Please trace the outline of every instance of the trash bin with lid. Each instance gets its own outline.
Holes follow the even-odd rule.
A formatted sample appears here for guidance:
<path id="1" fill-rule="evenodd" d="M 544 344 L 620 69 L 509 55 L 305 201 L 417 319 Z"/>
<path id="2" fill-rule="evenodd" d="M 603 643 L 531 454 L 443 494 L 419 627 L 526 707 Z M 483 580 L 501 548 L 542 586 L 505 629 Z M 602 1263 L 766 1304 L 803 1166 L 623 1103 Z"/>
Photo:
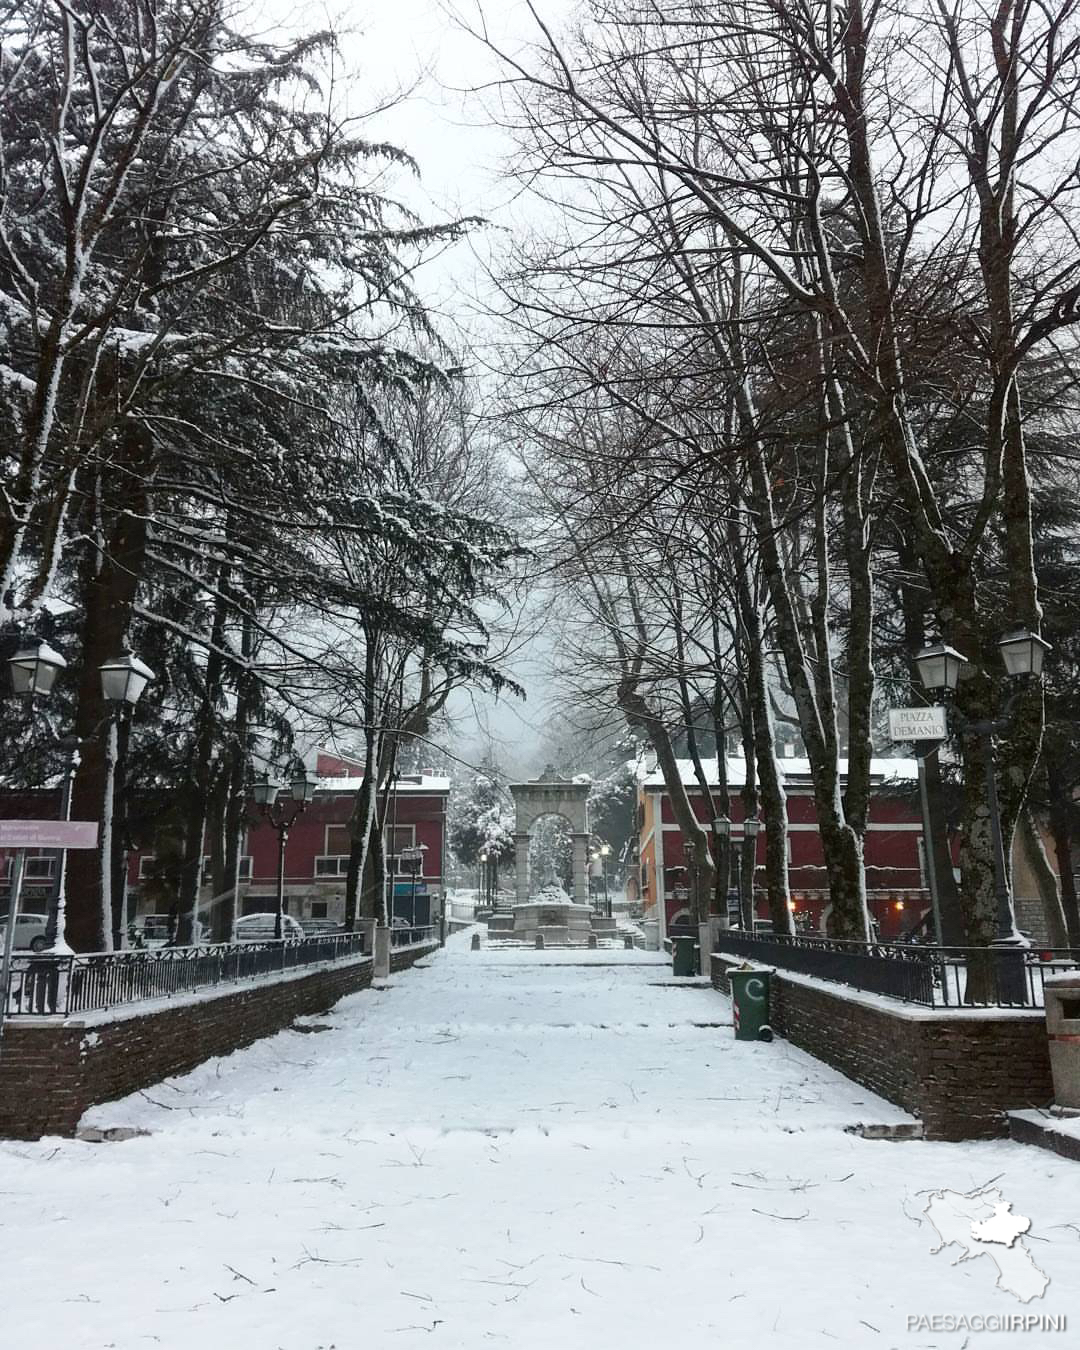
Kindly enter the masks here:
<path id="1" fill-rule="evenodd" d="M 1049 1047 L 1056 1105 L 1069 1108 L 1080 1108 L 1080 970 L 1047 977 L 1044 984 L 1044 996 Z"/>
<path id="2" fill-rule="evenodd" d="M 726 971 L 732 993 L 733 1019 L 736 1040 L 772 1040 L 772 1032 L 769 1023 L 769 1001 L 772 970 L 758 967 L 735 967 Z"/>
<path id="3" fill-rule="evenodd" d="M 692 936 L 673 936 L 671 940 L 672 945 L 673 973 L 674 977 L 690 977 L 698 975 L 698 941 Z"/>

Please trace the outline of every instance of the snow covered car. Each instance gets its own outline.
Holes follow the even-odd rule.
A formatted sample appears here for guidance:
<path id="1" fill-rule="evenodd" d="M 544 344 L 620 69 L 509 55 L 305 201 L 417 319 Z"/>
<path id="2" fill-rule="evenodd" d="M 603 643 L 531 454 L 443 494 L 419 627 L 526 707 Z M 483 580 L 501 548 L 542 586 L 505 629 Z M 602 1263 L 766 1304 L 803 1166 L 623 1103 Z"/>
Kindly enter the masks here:
<path id="1" fill-rule="evenodd" d="M 47 919 L 45 914 L 20 913 L 16 921 L 13 946 L 13 950 L 30 950 L 34 952 L 43 951 L 48 944 L 45 934 Z M 0 916 L 0 951 L 5 938 L 8 916 Z"/>
<path id="2" fill-rule="evenodd" d="M 270 941 L 275 939 L 277 914 L 273 912 L 262 912 L 246 915 L 237 920 L 235 926 L 235 941 L 239 943 L 249 943 Z M 287 939 L 296 939 L 304 937 L 304 931 L 298 920 L 286 914 L 281 917 L 282 929 L 282 938 Z"/>

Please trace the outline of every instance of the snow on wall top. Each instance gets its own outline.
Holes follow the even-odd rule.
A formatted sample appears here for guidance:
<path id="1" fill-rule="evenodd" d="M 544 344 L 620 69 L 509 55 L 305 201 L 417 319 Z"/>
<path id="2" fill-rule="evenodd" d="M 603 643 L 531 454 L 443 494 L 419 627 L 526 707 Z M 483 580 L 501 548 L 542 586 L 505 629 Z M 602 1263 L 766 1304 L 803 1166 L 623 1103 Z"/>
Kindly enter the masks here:
<path id="1" fill-rule="evenodd" d="M 876 784 L 917 780 L 917 761 L 913 758 L 890 757 L 871 759 L 871 778 Z M 810 763 L 806 758 L 781 758 L 776 761 L 781 777 L 788 786 L 811 781 Z M 745 761 L 737 756 L 726 759 L 728 787 L 741 787 L 745 782 Z M 697 779 L 691 759 L 679 759 L 678 763 L 682 781 L 692 788 L 697 786 Z M 665 786 L 663 775 L 659 768 L 644 774 L 641 783 L 645 789 L 663 790 Z M 719 786 L 716 758 L 705 758 L 702 762 L 711 786 Z M 841 777 L 846 777 L 847 760 L 839 760 Z"/>
<path id="2" fill-rule="evenodd" d="M 450 778 L 422 775 L 402 775 L 395 784 L 391 783 L 388 791 L 402 795 L 429 795 L 450 794 Z M 357 792 L 363 780 L 361 776 L 335 775 L 337 776 L 320 776 L 317 780 L 317 792 Z M 380 787 L 380 792 L 387 790 Z"/>

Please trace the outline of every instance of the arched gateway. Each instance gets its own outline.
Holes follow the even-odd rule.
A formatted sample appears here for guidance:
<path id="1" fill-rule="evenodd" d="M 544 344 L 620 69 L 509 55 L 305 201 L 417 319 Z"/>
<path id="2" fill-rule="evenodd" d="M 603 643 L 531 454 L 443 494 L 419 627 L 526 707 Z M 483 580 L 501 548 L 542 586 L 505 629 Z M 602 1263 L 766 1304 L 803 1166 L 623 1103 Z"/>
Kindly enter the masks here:
<path id="1" fill-rule="evenodd" d="M 572 831 L 572 898 L 575 904 L 588 905 L 588 880 L 587 857 L 589 835 L 587 801 L 591 785 L 587 782 L 578 782 L 560 777 L 554 768 L 549 766 L 536 781 L 511 784 L 510 789 L 515 805 L 515 850 L 516 902 L 524 905 L 530 898 L 529 871 L 529 841 L 532 825 L 542 816 L 556 814 L 567 820 Z"/>

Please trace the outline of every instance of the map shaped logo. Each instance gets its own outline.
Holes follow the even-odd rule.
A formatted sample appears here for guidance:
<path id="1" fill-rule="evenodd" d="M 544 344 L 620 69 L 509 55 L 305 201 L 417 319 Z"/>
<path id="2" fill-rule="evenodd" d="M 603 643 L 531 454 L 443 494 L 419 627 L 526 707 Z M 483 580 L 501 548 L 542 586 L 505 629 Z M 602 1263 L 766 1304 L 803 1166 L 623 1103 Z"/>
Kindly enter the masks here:
<path id="1" fill-rule="evenodd" d="M 933 1254 L 955 1245 L 961 1250 L 955 1264 L 983 1256 L 988 1256 L 997 1268 L 997 1286 L 1024 1303 L 1042 1297 L 1050 1280 L 1033 1260 L 1027 1246 L 1022 1239 L 1031 1227 L 1031 1219 L 1012 1212 L 1012 1203 L 1004 1199 L 1000 1190 L 988 1186 L 965 1193 L 949 1190 L 931 1191 L 923 1212 L 940 1238 Z"/>

